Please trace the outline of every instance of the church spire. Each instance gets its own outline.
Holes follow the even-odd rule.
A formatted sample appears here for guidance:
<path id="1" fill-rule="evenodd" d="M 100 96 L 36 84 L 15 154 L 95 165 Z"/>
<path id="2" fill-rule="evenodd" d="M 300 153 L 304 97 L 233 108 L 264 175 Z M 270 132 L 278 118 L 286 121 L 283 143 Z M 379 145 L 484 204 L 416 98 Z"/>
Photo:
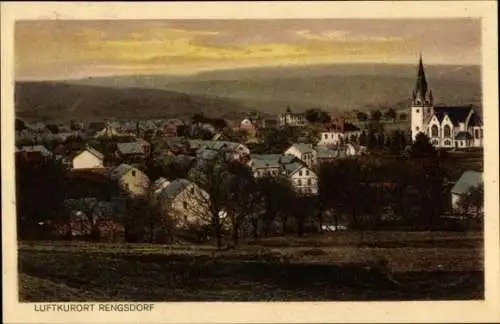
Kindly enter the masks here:
<path id="1" fill-rule="evenodd" d="M 422 59 L 422 54 L 420 54 L 418 72 L 416 88 L 415 90 L 416 94 L 422 98 L 426 98 L 425 97 L 427 93 L 427 83 L 425 75 L 424 67 Z"/>

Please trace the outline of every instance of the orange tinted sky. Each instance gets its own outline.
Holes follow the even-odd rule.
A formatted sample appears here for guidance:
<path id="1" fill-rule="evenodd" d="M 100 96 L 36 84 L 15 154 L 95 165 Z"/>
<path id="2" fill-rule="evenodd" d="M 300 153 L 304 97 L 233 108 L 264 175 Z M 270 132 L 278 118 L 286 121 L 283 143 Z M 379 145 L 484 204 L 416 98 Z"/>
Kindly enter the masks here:
<path id="1" fill-rule="evenodd" d="M 15 36 L 16 80 L 43 80 L 81 78 L 91 76 L 142 74 L 189 74 L 207 70 L 263 66 L 316 64 L 321 63 L 377 62 L 384 63 L 415 63 L 419 52 L 423 52 L 425 63 L 448 64 L 480 64 L 480 21 L 467 19 L 439 20 L 403 20 L 306 19 L 302 20 L 235 20 L 95 21 L 27 21 L 17 22 Z"/>

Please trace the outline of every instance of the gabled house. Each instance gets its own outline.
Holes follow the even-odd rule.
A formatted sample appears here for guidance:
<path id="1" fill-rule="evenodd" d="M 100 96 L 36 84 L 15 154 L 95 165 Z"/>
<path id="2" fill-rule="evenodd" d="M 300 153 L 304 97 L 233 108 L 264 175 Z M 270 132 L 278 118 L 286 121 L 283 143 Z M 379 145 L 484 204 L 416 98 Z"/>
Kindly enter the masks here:
<path id="1" fill-rule="evenodd" d="M 104 156 L 102 153 L 91 147 L 87 146 L 85 149 L 77 153 L 72 159 L 72 169 L 85 169 L 100 168 L 104 168 Z"/>
<path id="2" fill-rule="evenodd" d="M 167 185 L 161 185 L 155 194 L 155 203 L 163 216 L 174 221 L 176 227 L 181 228 L 192 226 L 201 226 L 210 224 L 211 220 L 210 207 L 210 202 L 208 193 L 201 188 L 195 183 L 186 179 L 178 179 L 168 183 L 162 182 Z"/>
<path id="3" fill-rule="evenodd" d="M 294 188 L 299 194 L 306 195 L 318 195 L 318 178 L 316 174 L 309 168 L 303 164 L 298 162 L 283 165 L 285 170 L 285 175 L 289 178 Z"/>
<path id="4" fill-rule="evenodd" d="M 150 182 L 147 175 L 137 168 L 127 164 L 122 164 L 117 167 L 111 171 L 111 179 L 116 182 L 123 191 L 132 196 L 143 196 L 147 195 L 148 190 Z"/>
<path id="5" fill-rule="evenodd" d="M 138 141 L 134 141 L 136 142 L 118 143 L 116 145 L 116 151 L 115 155 L 118 160 L 124 160 L 130 162 L 142 161 L 146 157 L 145 144 Z"/>
<path id="6" fill-rule="evenodd" d="M 312 144 L 299 143 L 295 143 L 297 144 L 294 144 L 283 153 L 285 154 L 292 155 L 296 157 L 303 162 L 309 167 L 313 167 L 312 166 L 314 162 L 314 150 Z"/>
<path id="7" fill-rule="evenodd" d="M 252 120 L 245 118 L 240 123 L 239 129 L 248 133 L 255 133 L 256 129 L 256 127 Z"/>
<path id="8" fill-rule="evenodd" d="M 460 204 L 462 199 L 474 188 L 483 185 L 483 172 L 472 171 L 468 170 L 470 171 L 465 171 L 454 185 L 451 190 L 451 207 L 454 212 L 460 212 L 461 208 Z"/>

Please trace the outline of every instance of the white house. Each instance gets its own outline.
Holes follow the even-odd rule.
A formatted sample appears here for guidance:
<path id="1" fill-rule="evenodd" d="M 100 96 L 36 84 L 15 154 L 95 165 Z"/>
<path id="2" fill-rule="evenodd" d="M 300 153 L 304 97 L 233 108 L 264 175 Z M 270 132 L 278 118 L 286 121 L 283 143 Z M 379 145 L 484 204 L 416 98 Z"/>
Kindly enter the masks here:
<path id="1" fill-rule="evenodd" d="M 340 123 L 332 125 L 327 131 L 321 132 L 320 139 L 316 145 L 336 145 L 345 144 L 352 141 L 353 138 L 358 138 L 361 134 L 360 128 L 350 123 L 348 123 L 342 120 Z"/>
<path id="2" fill-rule="evenodd" d="M 429 136 L 431 142 L 435 147 L 448 148 L 458 148 L 483 147 L 483 126 L 481 118 L 474 109 L 472 105 L 460 106 L 435 106 L 432 91 L 428 89 L 422 58 L 420 58 L 419 63 L 417 82 L 416 87 L 411 96 L 411 126 L 412 138 L 414 141 L 419 133 L 423 133 Z"/>
<path id="3" fill-rule="evenodd" d="M 286 171 L 286 175 L 290 178 L 292 185 L 297 192 L 301 194 L 308 195 L 318 195 L 318 178 L 316 174 L 309 168 L 301 163 L 295 162 L 289 164 L 283 165 Z"/>
<path id="4" fill-rule="evenodd" d="M 286 156 L 286 154 L 294 156 L 303 162 L 309 167 L 313 167 L 312 166 L 314 162 L 314 150 L 312 144 L 298 143 L 294 143 L 291 147 L 287 149 L 284 153 Z"/>
<path id="5" fill-rule="evenodd" d="M 285 113 L 281 113 L 278 118 L 278 122 L 280 126 L 304 126 L 308 123 L 306 118 L 304 114 L 300 113 L 292 113 L 289 107 L 286 111 Z"/>
<path id="6" fill-rule="evenodd" d="M 75 155 L 72 160 L 72 169 L 81 169 L 100 168 L 104 168 L 104 155 L 98 151 L 91 147 L 87 147 L 82 151 Z"/>

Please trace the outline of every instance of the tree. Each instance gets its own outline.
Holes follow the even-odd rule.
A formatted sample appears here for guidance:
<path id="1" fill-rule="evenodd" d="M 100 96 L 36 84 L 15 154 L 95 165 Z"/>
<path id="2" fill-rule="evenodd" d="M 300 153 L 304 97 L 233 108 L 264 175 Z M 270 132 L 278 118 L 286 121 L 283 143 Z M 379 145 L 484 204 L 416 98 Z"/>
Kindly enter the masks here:
<path id="1" fill-rule="evenodd" d="M 306 119 L 311 123 L 327 123 L 330 121 L 330 117 L 328 113 L 320 109 L 314 108 L 306 111 L 305 114 Z"/>
<path id="2" fill-rule="evenodd" d="M 392 108 L 388 109 L 384 114 L 384 115 L 387 119 L 391 119 L 392 120 L 396 119 L 397 113 L 396 115 L 396 111 Z"/>
<path id="3" fill-rule="evenodd" d="M 363 130 L 359 137 L 359 144 L 362 146 L 368 146 L 368 137 L 365 131 L 366 130 Z"/>
<path id="4" fill-rule="evenodd" d="M 443 208 L 444 182 L 445 175 L 443 169 L 434 163 L 426 163 L 420 166 L 419 174 L 416 177 L 415 182 L 416 180 L 419 195 L 420 215 L 420 222 L 424 223 L 428 229 L 432 226 L 433 222 L 439 218 Z"/>
<path id="5" fill-rule="evenodd" d="M 204 212 L 200 217 L 210 218 L 210 225 L 218 248 L 222 248 L 222 241 L 224 232 L 228 221 L 229 221 L 233 231 L 233 241 L 237 241 L 237 234 L 240 225 L 244 223 L 244 220 L 256 205 L 255 203 L 253 178 L 249 172 L 244 167 L 226 159 L 224 152 L 218 152 L 210 159 L 199 160 L 195 166 L 190 170 L 188 178 L 199 186 L 207 195 L 197 195 L 197 199 L 201 199 L 200 204 L 208 207 L 208 215 Z"/>
<path id="6" fill-rule="evenodd" d="M 364 121 L 368 120 L 368 115 L 364 112 L 358 112 L 357 115 L 357 119 L 360 121 Z"/>
<path id="7" fill-rule="evenodd" d="M 193 124 L 206 123 L 207 121 L 207 117 L 202 113 L 195 113 L 191 118 L 191 120 Z"/>
<path id="8" fill-rule="evenodd" d="M 218 130 L 221 130 L 227 127 L 227 123 L 225 119 L 221 118 L 215 118 L 211 120 L 211 124 Z"/>
<path id="9" fill-rule="evenodd" d="M 406 113 L 402 113 L 399 115 L 399 119 L 403 121 L 406 120 L 407 120 L 408 115 Z"/>
<path id="10" fill-rule="evenodd" d="M 435 156 L 436 152 L 435 148 L 433 146 L 430 142 L 429 138 L 426 134 L 422 133 L 418 133 L 411 147 L 411 155 L 414 157 L 422 157 Z"/>
<path id="11" fill-rule="evenodd" d="M 462 211 L 467 214 L 470 213 L 474 216 L 477 217 L 482 214 L 484 203 L 484 185 L 481 185 L 470 188 L 466 194 L 460 198 L 459 202 L 459 206 Z"/>
<path id="12" fill-rule="evenodd" d="M 380 120 L 382 115 L 380 111 L 379 110 L 375 110 L 371 112 L 370 116 L 373 121 L 378 121 Z"/>
<path id="13" fill-rule="evenodd" d="M 262 205 L 263 213 L 260 215 L 251 219 L 254 239 L 258 237 L 259 229 L 262 224 L 264 236 L 268 236 L 271 225 L 276 218 L 280 216 L 282 217 L 283 225 L 283 234 L 285 233 L 286 219 L 292 208 L 292 203 L 295 198 L 295 192 L 289 179 L 281 176 L 274 177 L 269 175 L 256 179 L 258 191 L 262 201 Z"/>

